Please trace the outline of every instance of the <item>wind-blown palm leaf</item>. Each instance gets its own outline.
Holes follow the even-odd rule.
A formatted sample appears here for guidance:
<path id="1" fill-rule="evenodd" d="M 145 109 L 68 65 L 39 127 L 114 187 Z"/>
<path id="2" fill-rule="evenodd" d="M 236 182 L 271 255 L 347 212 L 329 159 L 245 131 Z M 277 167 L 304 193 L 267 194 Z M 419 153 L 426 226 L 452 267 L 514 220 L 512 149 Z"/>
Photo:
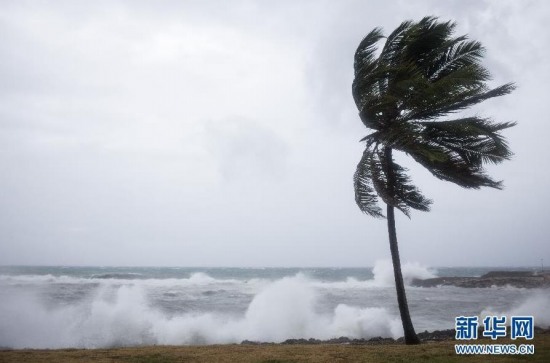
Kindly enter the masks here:
<path id="1" fill-rule="evenodd" d="M 516 125 L 512 122 L 498 123 L 494 123 L 490 120 L 476 117 L 471 117 L 451 121 L 433 122 L 423 123 L 424 131 L 427 140 L 431 140 L 436 144 L 444 147 L 460 156 L 462 160 L 471 164 L 480 166 L 484 163 L 492 163 L 496 164 L 508 159 L 514 154 L 509 150 L 506 140 L 497 132 Z"/>
<path id="2" fill-rule="evenodd" d="M 357 167 L 354 177 L 355 200 L 361 211 L 372 216 L 381 218 L 384 217 L 381 209 L 378 205 L 378 197 L 373 187 L 372 176 L 370 165 L 370 159 L 372 159 L 372 151 L 369 149 L 365 149 L 362 157 Z"/>
<path id="3" fill-rule="evenodd" d="M 425 167 L 435 176 L 440 179 L 452 182 L 466 188 L 473 188 L 477 189 L 482 186 L 486 186 L 501 189 L 501 183 L 495 181 L 485 174 L 482 165 L 485 159 L 497 162 L 510 157 L 510 153 L 503 141 L 496 136 L 498 144 L 492 147 L 487 139 L 481 139 L 480 143 L 490 144 L 484 148 L 474 141 L 469 141 L 464 137 L 459 138 L 463 145 L 452 143 L 441 137 L 434 136 L 432 128 L 417 124 L 400 123 L 393 127 L 373 133 L 366 137 L 367 144 L 381 144 L 404 152 Z M 497 151 L 491 150 L 497 147 Z"/>
<path id="4" fill-rule="evenodd" d="M 423 196 L 420 192 L 418 188 L 413 185 L 410 178 L 406 173 L 407 169 L 392 161 L 387 159 L 384 154 L 380 154 L 380 158 L 383 166 L 383 170 L 386 170 L 385 174 L 386 178 L 390 183 L 386 183 L 387 188 L 390 188 L 386 194 L 393 195 L 393 205 L 400 210 L 410 218 L 410 208 L 423 211 L 429 211 L 432 201 Z M 388 171 L 390 167 L 392 171 Z"/>
<path id="5" fill-rule="evenodd" d="M 382 31 L 380 28 L 375 28 L 362 40 L 357 49 L 354 58 L 355 62 L 354 67 L 356 75 L 360 73 L 369 73 L 373 64 L 375 60 L 374 55 L 376 51 L 376 47 L 375 46 L 378 41 L 383 38 Z"/>
<path id="6" fill-rule="evenodd" d="M 352 85 L 354 99 L 358 108 L 363 109 L 363 101 L 358 90 L 365 90 L 369 85 L 369 81 L 363 76 L 371 74 L 376 68 L 376 60 L 374 56 L 376 49 L 375 45 L 379 40 L 383 38 L 382 33 L 380 28 L 374 28 L 361 42 L 356 51 L 354 59 L 355 79 Z"/>
<path id="7" fill-rule="evenodd" d="M 355 187 L 356 193 L 356 203 L 361 206 L 362 211 L 376 217 L 383 217 L 380 209 L 377 205 L 377 194 L 387 204 L 394 206 L 410 217 L 410 208 L 424 211 L 428 211 L 431 201 L 423 196 L 417 188 L 411 184 L 411 180 L 406 173 L 406 169 L 394 162 L 389 162 L 382 151 L 375 148 L 371 149 L 367 148 L 362 158 L 358 165 L 354 178 L 356 183 L 360 182 L 360 188 Z"/>
<path id="8" fill-rule="evenodd" d="M 352 91 L 363 124 L 374 131 L 360 141 L 366 141 L 366 149 L 358 166 L 354 179 L 357 203 L 363 212 L 376 216 L 382 215 L 371 205 L 378 200 L 372 196 L 376 193 L 386 204 L 396 207 L 409 216 L 410 209 L 428 211 L 430 202 L 412 185 L 404 169 L 384 156 L 385 147 L 406 153 L 440 179 L 452 182 L 466 188 L 479 188 L 483 186 L 502 189 L 502 182 L 494 180 L 485 173 L 484 165 L 488 163 L 496 164 L 510 158 L 512 154 L 500 132 L 516 124 L 512 122 L 499 123 L 479 117 L 464 117 L 453 120 L 440 120 L 446 116 L 451 115 L 488 99 L 508 94 L 514 89 L 514 85 L 510 83 L 491 89 L 486 85 L 491 75 L 481 63 L 485 50 L 479 42 L 468 40 L 467 36 L 452 37 L 456 25 L 452 22 L 439 22 L 433 17 L 426 17 L 417 23 L 405 21 L 388 36 L 379 56 L 375 57 L 377 42 L 383 38 L 381 29 L 376 28 L 365 37 L 357 49 L 354 62 L 355 74 Z"/>
<path id="9" fill-rule="evenodd" d="M 465 35 L 451 40 L 442 46 L 443 49 L 437 59 L 429 66 L 428 75 L 431 81 L 436 81 L 450 75 L 454 72 L 461 69 L 472 65 L 476 65 L 483 55 L 485 51 L 480 42 L 472 41 L 466 41 L 467 37 Z"/>
<path id="10" fill-rule="evenodd" d="M 415 160 L 430 171 L 433 175 L 442 180 L 449 181 L 465 188 L 478 189 L 484 186 L 498 189 L 502 189 L 502 182 L 494 180 L 485 173 L 484 169 L 480 166 L 471 165 L 460 158 L 450 153 L 445 154 L 445 148 L 439 148 L 438 152 L 447 155 L 444 160 L 430 158 L 426 153 L 416 153 L 411 155 Z M 432 146 L 437 150 L 437 147 Z"/>
<path id="11" fill-rule="evenodd" d="M 403 120 L 428 120 L 433 119 L 463 110 L 474 105 L 482 102 L 488 99 L 505 95 L 516 89 L 513 84 L 506 84 L 484 92 L 485 87 L 479 87 L 472 89 L 467 89 L 465 86 L 464 89 L 450 89 L 445 93 L 439 93 L 440 96 L 448 96 L 439 100 L 437 97 L 439 87 L 433 86 L 424 91 L 424 95 L 428 101 L 418 104 L 418 109 L 404 110 L 405 112 L 409 111 Z M 466 81 L 462 81 L 464 84 Z"/>

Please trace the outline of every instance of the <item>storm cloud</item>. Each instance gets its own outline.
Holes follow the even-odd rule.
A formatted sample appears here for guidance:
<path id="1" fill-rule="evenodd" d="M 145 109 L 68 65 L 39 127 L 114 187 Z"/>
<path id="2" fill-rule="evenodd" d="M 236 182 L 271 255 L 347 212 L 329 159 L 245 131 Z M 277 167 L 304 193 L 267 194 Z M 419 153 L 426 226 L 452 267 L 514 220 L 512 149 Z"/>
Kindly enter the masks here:
<path id="1" fill-rule="evenodd" d="M 550 225 L 546 206 L 550 201 L 550 175 L 546 136 L 550 130 L 546 107 L 550 77 L 548 67 L 550 35 L 545 24 L 550 17 L 550 4 L 544 1 L 395 1 L 373 2 L 347 1 L 162 1 L 158 2 L 132 1 L 2 1 L 0 13 L 0 264 L 238 266 L 372 266 L 375 260 L 389 257 L 385 222 L 361 214 L 354 202 L 352 176 L 362 151 L 361 138 L 366 135 L 352 99 L 353 55 L 363 35 L 380 25 L 388 35 L 401 21 L 431 15 L 458 22 L 457 31 L 483 43 L 487 50 L 485 61 L 492 73 L 494 86 L 513 81 L 519 86 L 513 94 L 486 102 L 468 112 L 504 121 L 518 121 L 518 125 L 505 133 L 515 154 L 513 160 L 488 170 L 495 178 L 504 180 L 505 190 L 466 190 L 436 179 L 402 155 L 397 157 L 410 169 L 415 184 L 435 202 L 431 212 L 398 217 L 397 227 L 402 259 L 434 266 L 465 266 L 540 265 L 542 258 L 550 265 Z"/>

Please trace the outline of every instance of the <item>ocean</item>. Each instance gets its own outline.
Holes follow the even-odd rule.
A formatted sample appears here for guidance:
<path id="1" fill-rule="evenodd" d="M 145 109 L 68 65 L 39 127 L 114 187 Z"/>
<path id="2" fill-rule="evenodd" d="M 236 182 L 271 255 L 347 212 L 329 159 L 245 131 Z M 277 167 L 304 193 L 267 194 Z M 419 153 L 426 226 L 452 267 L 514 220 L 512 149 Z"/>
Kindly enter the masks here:
<path id="1" fill-rule="evenodd" d="M 243 341 L 279 342 L 294 338 L 330 339 L 343 336 L 351 338 L 401 337 L 402 331 L 396 300 L 392 267 L 390 261 L 378 261 L 373 268 L 199 268 L 175 267 L 66 267 L 0 266 L 0 348 L 94 348 L 122 346 L 239 343 Z M 424 288 L 407 286 L 407 295 L 413 322 L 417 332 L 454 328 L 455 316 L 516 315 L 533 315 L 537 326 L 550 326 L 550 290 L 508 287 L 476 288 L 443 287 Z M 414 278 L 427 278 L 441 276 L 479 276 L 495 268 L 429 268 L 416 264 L 403 264 L 403 273 L 407 284 Z"/>

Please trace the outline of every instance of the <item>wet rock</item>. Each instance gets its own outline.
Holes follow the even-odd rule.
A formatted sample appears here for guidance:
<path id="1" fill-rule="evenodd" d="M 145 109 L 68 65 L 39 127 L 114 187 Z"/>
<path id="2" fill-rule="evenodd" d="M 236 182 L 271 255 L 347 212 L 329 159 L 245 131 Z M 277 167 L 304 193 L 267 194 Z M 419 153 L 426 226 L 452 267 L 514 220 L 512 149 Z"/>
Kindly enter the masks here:
<path id="1" fill-rule="evenodd" d="M 513 271 L 492 271 L 480 277 L 441 277 L 426 279 L 412 279 L 411 286 L 419 287 L 454 286 L 468 288 L 486 288 L 494 286 L 510 286 L 520 288 L 550 288 L 550 272 Z"/>

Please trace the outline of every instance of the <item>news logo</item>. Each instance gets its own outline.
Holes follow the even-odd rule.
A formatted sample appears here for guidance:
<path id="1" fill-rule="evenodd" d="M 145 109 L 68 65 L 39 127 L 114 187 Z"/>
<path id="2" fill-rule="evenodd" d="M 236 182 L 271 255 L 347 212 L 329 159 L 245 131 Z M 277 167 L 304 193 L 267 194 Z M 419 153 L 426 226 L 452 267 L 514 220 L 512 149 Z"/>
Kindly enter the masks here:
<path id="1" fill-rule="evenodd" d="M 514 340 L 518 338 L 524 338 L 528 340 L 533 339 L 534 335 L 534 320 L 532 316 L 512 316 L 511 319 L 511 339 Z"/>
<path id="2" fill-rule="evenodd" d="M 533 339 L 534 335 L 534 320 L 533 316 L 512 316 L 510 320 L 510 338 L 514 340 L 521 338 L 529 340 Z M 461 316 L 455 318 L 455 329 L 456 333 L 455 338 L 458 340 L 474 340 L 478 339 L 478 332 L 479 322 L 477 316 Z M 483 321 L 483 337 L 489 337 L 493 340 L 507 336 L 507 320 L 506 316 L 490 316 L 485 317 Z"/>
<path id="3" fill-rule="evenodd" d="M 477 339 L 478 327 L 478 317 L 474 316 L 468 317 L 462 316 L 455 318 L 455 326 L 456 334 L 455 338 L 458 340 L 466 340 Z"/>
<path id="4" fill-rule="evenodd" d="M 483 322 L 484 327 L 483 336 L 486 337 L 491 337 L 491 339 L 495 340 L 500 337 L 504 337 L 507 335 L 506 326 L 506 315 L 499 318 L 496 316 L 487 316 Z"/>
<path id="5" fill-rule="evenodd" d="M 511 316 L 509 322 L 509 329 L 507 329 L 508 325 L 508 321 L 506 316 L 497 316 L 489 315 L 484 318 L 482 322 L 483 326 L 482 336 L 491 338 L 491 340 L 507 337 L 509 331 L 511 340 L 523 339 L 531 341 L 534 337 L 534 320 L 533 316 Z M 530 344 L 524 344 L 520 345 L 512 344 L 455 344 L 455 350 L 456 354 L 534 354 L 534 345 Z M 477 316 L 460 316 L 455 318 L 455 340 L 478 340 L 478 330 L 480 323 Z"/>

